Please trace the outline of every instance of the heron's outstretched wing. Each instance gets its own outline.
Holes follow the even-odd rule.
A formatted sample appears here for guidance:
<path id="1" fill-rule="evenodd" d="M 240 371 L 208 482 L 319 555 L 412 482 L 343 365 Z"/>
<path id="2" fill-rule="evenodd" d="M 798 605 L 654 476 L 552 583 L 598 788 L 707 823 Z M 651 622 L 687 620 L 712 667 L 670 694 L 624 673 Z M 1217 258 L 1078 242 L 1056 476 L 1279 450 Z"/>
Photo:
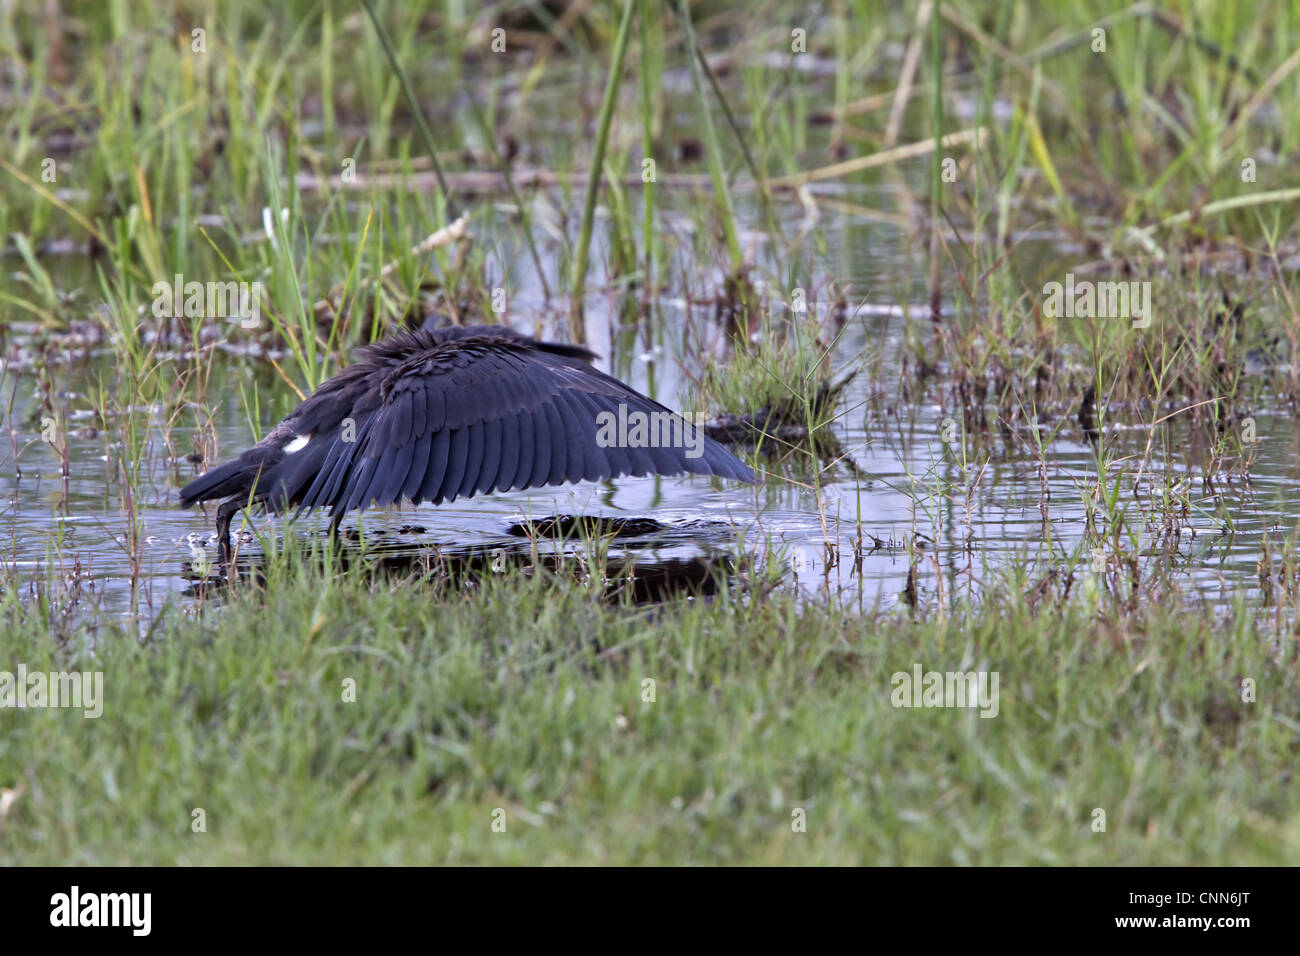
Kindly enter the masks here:
<path id="1" fill-rule="evenodd" d="M 310 508 L 329 507 L 334 514 L 403 500 L 439 503 L 482 493 L 628 475 L 697 473 L 755 482 L 752 471 L 678 415 L 574 357 L 573 351 L 523 340 L 484 337 L 418 349 L 389 372 L 375 394 L 351 416 L 351 436 L 338 429 L 314 437 L 273 473 L 282 501 Z"/>

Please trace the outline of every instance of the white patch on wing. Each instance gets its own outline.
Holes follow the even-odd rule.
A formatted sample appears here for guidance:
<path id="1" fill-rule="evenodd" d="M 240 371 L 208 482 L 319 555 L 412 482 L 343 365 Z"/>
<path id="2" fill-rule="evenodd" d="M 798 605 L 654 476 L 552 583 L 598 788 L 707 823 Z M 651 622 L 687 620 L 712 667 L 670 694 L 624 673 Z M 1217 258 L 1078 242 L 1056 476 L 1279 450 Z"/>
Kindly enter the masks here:
<path id="1" fill-rule="evenodd" d="M 293 453 L 299 451 L 308 444 L 312 436 L 308 434 L 295 436 L 294 440 L 287 444 L 283 449 L 285 453 Z"/>

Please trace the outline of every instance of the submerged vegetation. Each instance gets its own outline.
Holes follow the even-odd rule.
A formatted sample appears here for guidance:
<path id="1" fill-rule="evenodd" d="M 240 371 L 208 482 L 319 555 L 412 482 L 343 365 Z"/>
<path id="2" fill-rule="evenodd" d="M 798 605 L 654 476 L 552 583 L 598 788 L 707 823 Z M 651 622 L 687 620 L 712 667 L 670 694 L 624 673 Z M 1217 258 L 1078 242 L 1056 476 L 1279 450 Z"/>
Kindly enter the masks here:
<path id="1" fill-rule="evenodd" d="M 457 3 L 54 2 L 0 11 L 0 414 L 0 482 L 0 859 L 9 862 L 1297 863 L 1300 684 L 1297 673 L 1300 267 L 1300 3 L 1073 4 L 1064 9 L 1012 0 L 732 4 L 647 0 L 465 9 Z M 310 522 L 250 521 L 235 566 L 217 563 L 210 517 L 176 512 L 177 488 L 257 439 L 367 342 L 433 314 L 589 345 L 611 373 L 697 420 L 766 477 L 758 491 L 673 479 L 366 516 L 333 548 Z M 7 703 L 4 675 L 101 672 L 103 715 Z M 978 701 L 926 696 L 929 675 L 973 675 Z"/>

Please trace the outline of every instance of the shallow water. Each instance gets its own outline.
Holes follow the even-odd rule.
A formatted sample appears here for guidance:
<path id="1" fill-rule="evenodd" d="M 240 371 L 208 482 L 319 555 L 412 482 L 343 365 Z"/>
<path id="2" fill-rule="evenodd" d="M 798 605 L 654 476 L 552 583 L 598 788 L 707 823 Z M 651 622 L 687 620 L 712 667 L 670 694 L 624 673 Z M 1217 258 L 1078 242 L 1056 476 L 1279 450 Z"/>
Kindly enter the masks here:
<path id="1" fill-rule="evenodd" d="M 849 284 L 849 300 L 862 303 L 836 347 L 836 368 L 845 371 L 872 359 L 844 393 L 832 430 L 859 470 L 836 467 L 817 491 L 774 475 L 759 489 L 696 478 L 629 478 L 365 514 L 366 533 L 405 554 L 434 551 L 528 552 L 530 544 L 508 533 L 520 518 L 562 514 L 656 518 L 667 530 L 614 542 L 611 554 L 648 568 L 698 560 L 762 561 L 774 552 L 787 581 L 810 597 L 827 594 L 859 605 L 900 603 L 914 563 L 917 601 L 978 596 L 1014 560 L 1027 560 L 1039 576 L 1079 556 L 1087 525 L 1087 491 L 1096 479 L 1097 454 L 1072 422 L 1050 441 L 1042 463 L 1028 440 L 968 442 L 969 468 L 958 467 L 939 439 L 946 419 L 960 414 L 933 401 L 906 403 L 897 398 L 906 323 L 931 322 L 917 277 L 925 271 L 894 227 L 826 211 L 817 226 L 824 240 L 814 273 Z M 13 393 L 12 440 L 0 445 L 0 538 L 11 551 L 3 559 L 34 596 L 52 572 L 71 590 L 55 597 L 150 621 L 166 601 L 192 601 L 203 562 L 212 556 L 212 516 L 176 508 L 176 488 L 197 471 L 184 457 L 193 447 L 190 413 L 165 430 L 162 409 L 147 409 L 148 431 L 135 505 L 141 537 L 130 545 L 112 431 L 90 431 L 89 396 L 113 372 L 111 349 L 101 344 L 86 362 L 58 366 L 56 384 L 72 415 L 65 503 L 59 460 L 40 438 L 40 393 L 34 376 L 12 361 L 2 380 L 5 398 Z M 1141 524 L 1142 507 L 1133 512 L 1144 558 L 1162 561 L 1185 599 L 1216 604 L 1259 593 L 1258 563 L 1266 534 L 1276 540 L 1291 532 L 1300 499 L 1296 430 L 1289 410 L 1255 413 L 1260 440 L 1249 486 L 1240 481 L 1203 486 L 1194 432 L 1177 418 L 1157 428 L 1143 482 L 1147 494 L 1167 481 L 1185 485 L 1193 505 L 1170 552 Z M 600 366 L 674 408 L 698 362 L 687 343 L 718 332 L 713 305 L 689 305 L 693 290 L 677 289 L 657 301 L 656 349 L 646 352 L 641 335 L 619 334 L 615 296 L 593 293 L 587 301 L 589 344 L 603 356 Z M 253 441 L 242 396 L 258 385 L 264 431 L 293 405 L 265 358 L 221 357 L 207 395 L 221 398 L 214 414 L 222 461 Z M 562 326 L 547 315 L 523 251 L 510 244 L 508 224 L 498 241 L 478 227 L 480 241 L 498 242 L 503 271 L 518 278 L 509 318 L 521 331 Z M 1141 460 L 1150 431 L 1136 422 L 1105 437 L 1111 458 Z M 252 523 L 262 534 L 285 534 L 283 521 L 259 516 Z M 292 535 L 313 533 L 323 522 L 309 518 L 290 525 Z M 707 291 L 717 279 L 701 266 L 694 280 Z M 1049 256 L 1042 243 L 1024 243 L 1023 255 Z M 10 332 L 9 358 L 23 349 L 23 336 Z M 885 205 L 880 194 L 853 196 L 866 205 Z M 665 228 L 681 227 L 683 218 L 667 210 Z M 258 554 L 259 543 L 252 538 L 242 546 L 245 556 Z M 781 212 L 793 218 L 804 212 L 794 203 Z"/>

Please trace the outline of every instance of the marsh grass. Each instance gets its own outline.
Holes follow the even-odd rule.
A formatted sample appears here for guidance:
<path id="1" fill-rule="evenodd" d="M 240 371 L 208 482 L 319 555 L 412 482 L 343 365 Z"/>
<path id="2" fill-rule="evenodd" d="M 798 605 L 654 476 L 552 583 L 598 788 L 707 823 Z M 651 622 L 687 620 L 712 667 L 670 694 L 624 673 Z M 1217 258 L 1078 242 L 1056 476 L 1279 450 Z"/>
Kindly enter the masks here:
<path id="1" fill-rule="evenodd" d="M 91 649 L 49 641 L 49 609 L 5 598 L 1 606 L 10 650 L 32 669 L 103 669 L 104 716 L 94 721 L 68 711 L 10 712 L 5 741 L 6 786 L 19 792 L 0 828 L 0 853 L 8 863 L 715 862 L 748 863 L 1278 863 L 1297 859 L 1295 764 L 1296 659 L 1276 659 L 1245 608 L 1222 620 L 1183 620 L 1153 608 L 1126 622 L 1080 608 L 1034 616 L 1013 581 L 1000 602 L 957 621 L 918 624 L 896 613 L 807 609 L 779 593 L 751 600 L 741 580 L 709 602 L 678 599 L 653 611 L 603 603 L 570 575 L 494 575 L 469 593 L 313 569 L 311 561 L 272 559 L 264 586 L 234 595 L 218 613 L 191 620 L 174 611 L 144 644 L 111 625 Z M 1001 672 L 1000 711 L 990 720 L 965 710 L 901 709 L 890 704 L 891 676 L 916 665 L 942 670 L 978 667 Z M 1240 702 L 1244 678 L 1258 681 L 1258 702 Z M 1106 832 L 1090 829 L 1096 808 L 1106 810 Z M 806 811 L 807 832 L 791 830 L 795 810 Z M 195 809 L 204 810 L 207 832 L 192 832 Z M 504 810 L 505 833 L 491 829 L 496 809 Z"/>
<path id="2" fill-rule="evenodd" d="M 5 713 L 0 785 L 15 796 L 0 824 L 0 857 L 9 862 L 522 862 L 1293 863 L 1300 859 L 1296 820 L 1298 533 L 1284 514 L 1260 544 L 1257 591 L 1198 606 L 1186 574 L 1225 551 L 1238 520 L 1219 486 L 1250 488 L 1253 415 L 1300 398 L 1295 177 L 1299 7 L 1287 1 L 1247 18 L 1210 2 L 1179 9 L 950 0 L 904 11 L 876 0 L 731 8 L 663 0 L 468 13 L 458 3 L 373 3 L 373 18 L 336 4 L 228 2 L 212 9 L 116 2 L 58 8 L 74 29 L 49 31 L 30 4 L 0 17 L 0 45 L 13 67 L 0 82 L 1 347 L 0 390 L 15 473 L 50 417 L 63 486 L 50 501 L 55 528 L 40 568 L 6 556 L 0 580 L 0 665 L 103 668 L 109 700 L 98 722 L 59 712 Z M 637 607 L 608 599 L 608 541 L 567 541 L 560 567 L 489 575 L 467 587 L 427 573 L 396 577 L 340 563 L 315 538 L 256 523 L 263 572 L 211 598 L 175 600 L 149 615 L 145 506 L 231 450 L 216 446 L 216 413 L 233 407 L 253 440 L 371 338 L 428 312 L 555 333 L 585 300 L 607 303 L 615 370 L 627 371 L 635 351 L 686 359 L 689 406 L 708 415 L 778 408 L 809 435 L 834 437 L 849 416 L 904 442 L 937 440 L 908 427 L 931 404 L 955 427 L 936 463 L 898 484 L 914 502 L 905 593 L 858 606 L 791 588 L 780 535 L 762 536 L 777 481 L 815 496 L 830 558 L 858 568 L 872 547 L 869 494 L 846 519 L 825 504 L 855 450 L 763 441 L 752 460 L 770 473 L 741 566 L 719 592 Z M 105 457 L 105 533 L 128 558 L 130 613 L 103 613 L 75 543 L 65 476 L 75 447 Z M 970 540 L 969 522 L 997 465 L 1029 457 L 1041 477 L 1041 540 L 994 564 Z M 935 670 L 998 669 L 1005 683 L 1000 717 L 892 707 L 889 677 L 918 663 Z M 1042 285 L 1067 273 L 1152 283 L 1153 323 L 1045 317 Z M 174 277 L 264 284 L 263 323 L 248 330 L 220 316 L 153 316 L 153 284 Z M 887 224 L 928 284 L 895 273 L 888 288 L 848 287 L 860 254 L 826 227 L 833 216 Z M 849 354 L 837 345 L 859 302 L 902 309 L 900 379 L 879 381 L 879 353 Z M 1092 460 L 1072 478 L 1086 527 L 1080 541 L 1058 532 L 1047 478 L 1063 441 L 1089 447 Z M 87 395 L 69 395 L 71 372 L 101 341 L 112 362 Z M 825 387 L 856 371 L 869 400 L 817 401 Z M 460 210 L 469 214 L 461 239 L 421 246 Z M 856 555 L 831 556 L 841 520 L 853 524 Z M 790 309 L 792 289 L 828 291 L 806 314 Z M 100 429 L 93 446 L 68 441 L 79 414 Z M 1144 453 L 1125 454 L 1124 430 L 1142 429 Z"/>

